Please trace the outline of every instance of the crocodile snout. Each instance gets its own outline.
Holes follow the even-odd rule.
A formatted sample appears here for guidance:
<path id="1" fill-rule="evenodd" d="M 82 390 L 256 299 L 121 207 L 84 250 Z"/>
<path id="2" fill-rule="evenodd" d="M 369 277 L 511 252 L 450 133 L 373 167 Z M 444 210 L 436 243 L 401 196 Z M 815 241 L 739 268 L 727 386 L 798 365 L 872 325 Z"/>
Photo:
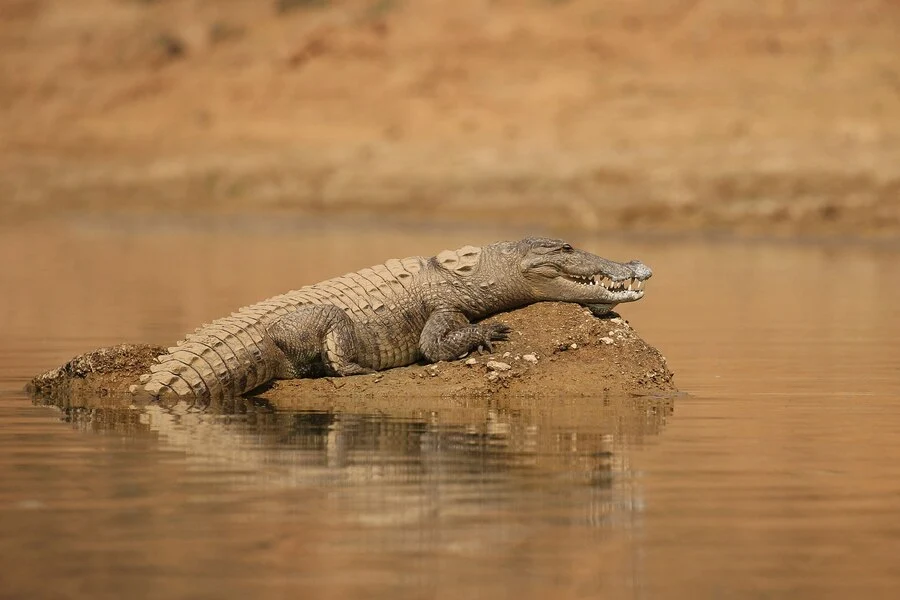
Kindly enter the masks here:
<path id="1" fill-rule="evenodd" d="M 638 260 L 633 260 L 626 264 L 633 271 L 635 279 L 642 280 L 649 279 L 652 275 L 652 270 L 645 264 Z"/>

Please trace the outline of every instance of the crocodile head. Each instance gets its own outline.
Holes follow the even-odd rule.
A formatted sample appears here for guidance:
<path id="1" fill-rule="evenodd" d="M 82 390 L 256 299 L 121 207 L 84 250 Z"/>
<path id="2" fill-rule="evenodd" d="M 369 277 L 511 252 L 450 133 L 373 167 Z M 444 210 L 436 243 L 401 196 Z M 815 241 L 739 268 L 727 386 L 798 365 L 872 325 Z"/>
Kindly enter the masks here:
<path id="1" fill-rule="evenodd" d="M 517 244 L 517 253 L 520 258 L 519 268 L 531 293 L 538 300 L 573 302 L 588 306 L 596 315 L 606 313 L 619 303 L 636 301 L 644 296 L 644 282 L 652 276 L 650 268 L 636 260 L 626 263 L 615 262 L 575 248 L 561 240 L 541 238 L 526 238 Z"/>

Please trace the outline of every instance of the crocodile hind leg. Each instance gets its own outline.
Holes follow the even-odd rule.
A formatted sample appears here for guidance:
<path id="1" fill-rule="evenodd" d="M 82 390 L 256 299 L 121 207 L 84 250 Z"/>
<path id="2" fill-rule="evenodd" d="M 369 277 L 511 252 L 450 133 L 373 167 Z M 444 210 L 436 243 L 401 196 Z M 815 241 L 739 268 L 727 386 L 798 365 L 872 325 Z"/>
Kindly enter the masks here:
<path id="1" fill-rule="evenodd" d="M 353 323 L 344 311 L 337 307 L 329 305 L 310 305 L 298 309 L 274 321 L 268 328 L 268 332 L 275 344 L 286 357 L 286 362 L 279 371 L 278 378 L 314 376 L 324 373 L 343 376 L 370 373 L 374 371 L 357 363 L 359 343 Z"/>

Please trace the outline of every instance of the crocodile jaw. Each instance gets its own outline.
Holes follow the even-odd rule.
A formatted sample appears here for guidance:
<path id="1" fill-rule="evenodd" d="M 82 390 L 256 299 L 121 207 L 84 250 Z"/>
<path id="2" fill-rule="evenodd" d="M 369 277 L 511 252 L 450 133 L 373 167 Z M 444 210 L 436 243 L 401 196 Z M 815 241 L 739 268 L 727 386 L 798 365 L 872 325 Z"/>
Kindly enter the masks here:
<path id="1" fill-rule="evenodd" d="M 557 279 L 569 282 L 573 287 L 571 295 L 580 299 L 576 302 L 593 305 L 608 304 L 612 306 L 619 303 L 636 301 L 642 298 L 644 294 L 644 284 L 649 275 L 642 278 L 636 274 L 629 278 L 616 280 L 609 276 L 599 274 L 586 276 L 582 275 L 563 274 Z"/>

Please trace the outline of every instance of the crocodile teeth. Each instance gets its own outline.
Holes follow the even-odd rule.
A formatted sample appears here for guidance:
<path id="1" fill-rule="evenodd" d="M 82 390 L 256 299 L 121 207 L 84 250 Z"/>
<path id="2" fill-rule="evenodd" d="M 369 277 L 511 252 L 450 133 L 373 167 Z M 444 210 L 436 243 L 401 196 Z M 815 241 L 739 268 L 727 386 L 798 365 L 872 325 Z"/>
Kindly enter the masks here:
<path id="1" fill-rule="evenodd" d="M 595 285 L 596 282 L 594 281 L 593 276 L 589 276 L 575 275 L 574 274 L 569 277 L 576 282 L 585 285 Z"/>
<path id="2" fill-rule="evenodd" d="M 594 276 L 572 275 L 569 276 L 571 280 L 577 283 L 585 285 L 594 286 L 598 285 L 610 291 L 623 291 L 627 289 L 629 291 L 639 291 L 643 289 L 644 282 L 634 277 L 617 281 L 608 276 L 600 276 L 599 274 Z"/>

